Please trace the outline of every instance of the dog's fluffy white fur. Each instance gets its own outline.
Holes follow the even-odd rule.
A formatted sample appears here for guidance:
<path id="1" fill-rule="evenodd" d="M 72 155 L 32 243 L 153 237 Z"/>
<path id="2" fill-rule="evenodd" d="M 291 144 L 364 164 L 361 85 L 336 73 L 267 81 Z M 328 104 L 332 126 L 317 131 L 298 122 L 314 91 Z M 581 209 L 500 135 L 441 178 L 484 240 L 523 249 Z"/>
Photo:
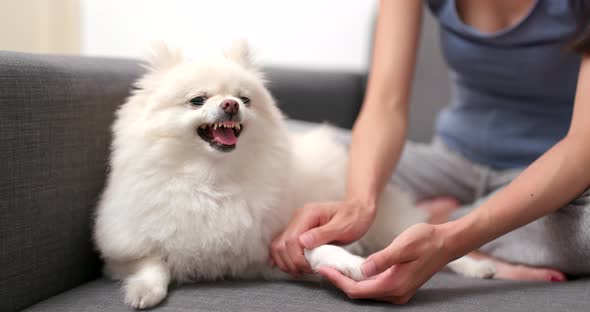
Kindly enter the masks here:
<path id="1" fill-rule="evenodd" d="M 324 126 L 304 134 L 295 135 L 288 132 L 282 115 L 264 84 L 261 74 L 253 63 L 246 45 L 238 42 L 223 55 L 187 61 L 178 53 L 162 45 L 156 48 L 149 62 L 148 73 L 138 81 L 136 90 L 117 112 L 113 128 L 111 168 L 107 184 L 97 210 L 94 236 L 96 244 L 106 264 L 105 271 L 113 278 L 124 281 L 125 301 L 134 308 L 147 308 L 155 305 L 165 298 L 169 281 L 209 280 L 223 278 L 289 278 L 285 274 L 267 265 L 270 242 L 287 224 L 294 210 L 308 202 L 337 200 L 344 197 L 347 154 L 344 147 L 334 142 L 330 128 Z M 403 229 L 425 219 L 408 197 L 393 186 L 388 186 L 382 196 L 375 224 L 361 242 L 365 251 L 375 251 L 388 245 Z M 333 266 L 356 280 L 364 278 L 360 269 L 363 258 L 351 254 L 340 247 L 325 245 L 305 253 L 313 268 L 323 265 Z M 239 140 L 234 147 L 228 148 L 198 135 L 198 128 L 212 126 L 228 118 L 220 104 L 231 99 L 238 104 L 238 112 L 232 116 L 235 130 L 240 126 Z M 469 262 L 463 273 L 483 277 L 494 273 L 489 263 Z M 204 95 L 204 103 L 191 104 L 191 99 Z"/>

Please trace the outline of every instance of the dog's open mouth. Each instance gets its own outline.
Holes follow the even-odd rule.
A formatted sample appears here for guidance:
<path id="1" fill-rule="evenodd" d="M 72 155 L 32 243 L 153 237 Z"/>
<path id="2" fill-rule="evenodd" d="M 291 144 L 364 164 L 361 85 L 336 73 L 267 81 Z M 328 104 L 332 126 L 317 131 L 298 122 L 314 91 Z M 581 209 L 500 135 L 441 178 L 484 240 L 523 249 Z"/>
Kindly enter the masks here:
<path id="1" fill-rule="evenodd" d="M 239 122 L 231 121 L 225 121 L 209 124 L 204 124 L 198 127 L 197 132 L 200 137 L 214 148 L 223 152 L 228 152 L 235 149 L 238 138 L 242 130 L 242 126 Z"/>

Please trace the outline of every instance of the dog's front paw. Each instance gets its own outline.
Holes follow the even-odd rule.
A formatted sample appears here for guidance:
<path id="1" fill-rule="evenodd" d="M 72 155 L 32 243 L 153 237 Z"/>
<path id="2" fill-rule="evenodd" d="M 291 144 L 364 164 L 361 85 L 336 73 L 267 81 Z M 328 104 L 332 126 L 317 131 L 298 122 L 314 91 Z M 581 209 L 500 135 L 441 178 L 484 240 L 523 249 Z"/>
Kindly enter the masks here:
<path id="1" fill-rule="evenodd" d="M 129 279 L 126 283 L 124 288 L 125 290 L 125 303 L 135 309 L 144 309 L 153 307 L 162 301 L 165 297 L 167 293 L 167 285 L 163 285 L 144 279 Z"/>
<path id="2" fill-rule="evenodd" d="M 364 260 L 364 258 L 351 254 L 342 247 L 331 245 L 323 245 L 311 250 L 305 250 L 305 255 L 310 265 L 315 272 L 321 267 L 331 267 L 352 279 L 357 281 L 364 280 L 365 277 L 361 270 L 361 266 Z"/>
<path id="3" fill-rule="evenodd" d="M 496 267 L 494 263 L 492 261 L 486 260 L 476 260 L 477 263 L 470 268 L 472 269 L 468 271 L 469 275 L 467 276 L 482 278 L 491 278 L 495 275 L 496 271 Z"/>
<path id="4" fill-rule="evenodd" d="M 495 275 L 496 271 L 496 266 L 492 261 L 486 260 L 479 260 L 466 256 L 449 263 L 449 267 L 454 271 L 458 273 L 468 277 L 481 278 L 491 278 Z"/>

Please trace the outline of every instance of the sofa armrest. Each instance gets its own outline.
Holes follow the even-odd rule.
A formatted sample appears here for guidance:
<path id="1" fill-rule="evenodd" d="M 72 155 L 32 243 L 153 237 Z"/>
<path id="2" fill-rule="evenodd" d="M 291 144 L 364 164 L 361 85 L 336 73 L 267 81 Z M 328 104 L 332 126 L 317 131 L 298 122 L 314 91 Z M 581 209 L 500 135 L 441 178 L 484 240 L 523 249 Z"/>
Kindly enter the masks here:
<path id="1" fill-rule="evenodd" d="M 0 177 L 0 311 L 16 311 L 95 278 L 100 275 L 100 263 L 91 241 L 91 216 L 104 184 L 110 140 L 110 127 L 115 109 L 128 96 L 131 84 L 142 70 L 136 61 L 130 60 L 38 55 L 10 52 L 0 52 Z"/>
<path id="2" fill-rule="evenodd" d="M 314 122 L 322 122 L 326 121 L 334 125 L 344 128 L 351 128 L 360 108 L 364 93 L 365 77 L 360 73 L 316 71 L 269 67 L 264 70 L 268 82 L 268 86 L 283 112 L 290 118 Z"/>

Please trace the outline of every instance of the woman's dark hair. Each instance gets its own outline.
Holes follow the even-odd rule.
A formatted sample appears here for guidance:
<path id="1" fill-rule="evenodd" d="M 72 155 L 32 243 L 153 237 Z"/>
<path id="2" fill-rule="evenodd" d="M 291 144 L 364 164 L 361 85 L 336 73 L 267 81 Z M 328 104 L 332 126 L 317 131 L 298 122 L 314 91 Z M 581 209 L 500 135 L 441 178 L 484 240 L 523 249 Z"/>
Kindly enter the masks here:
<path id="1" fill-rule="evenodd" d="M 571 44 L 571 49 L 575 52 L 582 54 L 590 55 L 590 0 L 578 0 L 574 3 L 577 13 L 577 32 Z"/>

